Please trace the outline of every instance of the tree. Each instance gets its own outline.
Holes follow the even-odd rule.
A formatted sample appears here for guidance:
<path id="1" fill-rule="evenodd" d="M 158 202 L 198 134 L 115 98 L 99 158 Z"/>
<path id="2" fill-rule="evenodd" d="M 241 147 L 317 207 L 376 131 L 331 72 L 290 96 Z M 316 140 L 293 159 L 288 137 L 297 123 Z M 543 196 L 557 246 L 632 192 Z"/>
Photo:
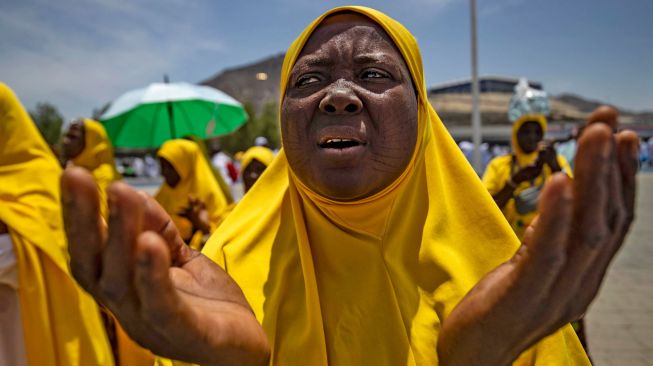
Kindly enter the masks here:
<path id="1" fill-rule="evenodd" d="M 280 135 L 278 123 L 278 110 L 277 103 L 273 102 L 269 102 L 264 105 L 260 114 L 257 115 L 252 103 L 246 101 L 243 105 L 250 118 L 248 122 L 235 132 L 229 135 L 221 137 L 219 140 L 222 149 L 230 154 L 234 154 L 239 151 L 245 151 L 254 144 L 254 141 L 257 136 L 263 136 L 267 138 L 271 147 L 275 148 L 280 146 Z"/>
<path id="2" fill-rule="evenodd" d="M 44 103 L 37 103 L 36 108 L 28 113 L 37 126 L 42 135 L 48 144 L 51 146 L 57 145 L 60 141 L 62 133 L 63 117 L 55 106 L 46 102 Z"/>

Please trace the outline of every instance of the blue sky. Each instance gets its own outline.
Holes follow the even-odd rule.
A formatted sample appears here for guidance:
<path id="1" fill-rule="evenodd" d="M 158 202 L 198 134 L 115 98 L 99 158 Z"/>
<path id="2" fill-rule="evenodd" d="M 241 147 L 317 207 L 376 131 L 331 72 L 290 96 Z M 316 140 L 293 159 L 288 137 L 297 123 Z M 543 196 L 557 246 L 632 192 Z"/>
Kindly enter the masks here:
<path id="1" fill-rule="evenodd" d="M 0 79 L 13 88 L 28 108 L 33 108 L 37 101 L 47 101 L 56 105 L 67 119 L 90 115 L 92 110 L 124 92 L 162 79 L 164 73 L 169 74 L 172 81 L 198 82 L 224 69 L 252 62 L 282 52 L 311 20 L 331 7 L 351 3 L 344 1 L 274 0 L 261 1 L 183 0 L 0 0 Z M 634 110 L 653 109 L 653 0 L 559 0 L 537 1 L 515 0 L 478 0 L 479 56 L 480 73 L 527 77 L 542 82 L 551 93 L 572 92 Z M 382 10 L 404 24 L 417 38 L 423 54 L 427 86 L 470 76 L 468 0 L 462 0 L 358 1 L 358 3 Z"/>

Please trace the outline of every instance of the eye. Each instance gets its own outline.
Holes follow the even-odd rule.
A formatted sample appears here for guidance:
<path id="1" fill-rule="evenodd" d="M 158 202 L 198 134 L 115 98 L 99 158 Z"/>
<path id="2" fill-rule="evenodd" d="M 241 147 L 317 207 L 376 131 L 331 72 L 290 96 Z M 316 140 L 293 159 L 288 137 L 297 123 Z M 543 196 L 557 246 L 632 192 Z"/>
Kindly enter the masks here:
<path id="1" fill-rule="evenodd" d="M 298 78 L 295 84 L 296 87 L 301 87 L 316 83 L 320 81 L 320 80 L 316 75 L 312 74 L 307 74 L 309 75 L 303 75 Z"/>
<path id="2" fill-rule="evenodd" d="M 361 78 L 364 79 L 377 79 L 390 78 L 390 75 L 386 73 L 379 70 L 373 69 L 369 69 L 371 70 L 364 70 L 361 74 Z"/>

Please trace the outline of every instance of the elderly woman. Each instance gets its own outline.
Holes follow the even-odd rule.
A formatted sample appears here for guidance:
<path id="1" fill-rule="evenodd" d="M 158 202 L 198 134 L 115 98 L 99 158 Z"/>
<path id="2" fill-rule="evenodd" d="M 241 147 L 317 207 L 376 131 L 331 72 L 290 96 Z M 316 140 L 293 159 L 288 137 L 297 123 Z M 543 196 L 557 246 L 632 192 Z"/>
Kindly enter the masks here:
<path id="1" fill-rule="evenodd" d="M 114 365 L 113 358 L 95 301 L 79 287 L 70 274 L 63 224 L 61 217 L 60 192 L 57 182 L 61 173 L 61 167 L 25 110 L 10 88 L 0 82 L 0 365 Z"/>
<path id="2" fill-rule="evenodd" d="M 427 101 L 420 56 L 415 40 L 400 24 L 373 9 L 342 6 L 319 17 L 300 35 L 287 52 L 282 72 L 281 122 L 283 150 L 199 254 L 184 246 L 169 218 L 150 200 L 119 183 L 109 188 L 114 217 L 107 230 L 77 211 L 89 212 L 98 196 L 86 188 L 91 180 L 83 171 L 72 169 L 64 173 L 63 184 L 68 202 L 65 218 L 86 228 L 68 235 L 79 281 L 128 325 L 129 334 L 161 356 L 203 364 L 346 365 L 445 365 L 549 364 L 588 364 L 587 358 L 567 323 L 584 311 L 595 294 L 610 259 L 623 241 L 633 207 L 636 141 L 635 134 L 614 135 L 602 126 L 591 127 L 581 140 L 576 181 L 556 175 L 542 192 L 540 218 L 525 236 L 522 247 Z"/>

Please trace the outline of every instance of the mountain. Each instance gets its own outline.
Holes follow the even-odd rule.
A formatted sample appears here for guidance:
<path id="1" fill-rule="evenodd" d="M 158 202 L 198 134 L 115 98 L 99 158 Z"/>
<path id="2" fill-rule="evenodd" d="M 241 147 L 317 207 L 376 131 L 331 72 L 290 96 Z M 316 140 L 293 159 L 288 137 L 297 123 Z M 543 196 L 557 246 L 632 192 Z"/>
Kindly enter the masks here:
<path id="1" fill-rule="evenodd" d="M 262 108 L 266 103 L 271 102 L 277 103 L 279 99 L 279 92 L 280 74 L 284 57 L 284 54 L 279 54 L 254 63 L 238 67 L 227 69 L 199 83 L 213 87 L 223 91 L 243 103 L 249 102 L 253 105 L 258 114 L 261 112 Z"/>

